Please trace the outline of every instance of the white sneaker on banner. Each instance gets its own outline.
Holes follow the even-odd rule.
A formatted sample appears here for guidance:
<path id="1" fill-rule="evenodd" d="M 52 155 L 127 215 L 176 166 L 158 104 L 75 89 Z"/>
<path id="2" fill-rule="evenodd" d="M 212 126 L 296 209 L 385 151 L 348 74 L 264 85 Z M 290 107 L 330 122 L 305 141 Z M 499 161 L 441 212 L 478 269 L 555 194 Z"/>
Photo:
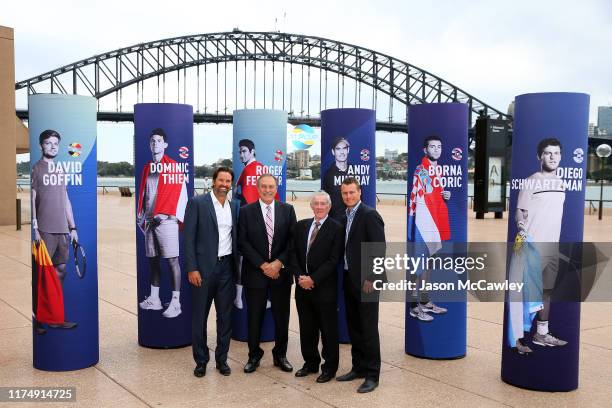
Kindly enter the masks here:
<path id="1" fill-rule="evenodd" d="M 436 305 L 433 302 L 429 301 L 429 302 L 421 306 L 424 312 L 438 314 L 443 314 L 447 312 L 447 309 Z"/>
<path id="2" fill-rule="evenodd" d="M 162 305 L 160 300 L 159 297 L 154 298 L 149 296 L 150 297 L 146 297 L 143 301 L 139 303 L 139 307 L 144 310 L 160 310 L 162 309 Z"/>
<path id="3" fill-rule="evenodd" d="M 410 316 L 416 318 L 421 321 L 428 322 L 430 322 L 434 320 L 434 318 L 426 313 L 424 311 L 420 306 L 418 306 L 410 309 Z"/>
<path id="4" fill-rule="evenodd" d="M 162 314 L 164 317 L 168 318 L 172 318 L 176 317 L 181 314 L 181 306 L 179 302 L 171 301 L 168 307 Z"/>

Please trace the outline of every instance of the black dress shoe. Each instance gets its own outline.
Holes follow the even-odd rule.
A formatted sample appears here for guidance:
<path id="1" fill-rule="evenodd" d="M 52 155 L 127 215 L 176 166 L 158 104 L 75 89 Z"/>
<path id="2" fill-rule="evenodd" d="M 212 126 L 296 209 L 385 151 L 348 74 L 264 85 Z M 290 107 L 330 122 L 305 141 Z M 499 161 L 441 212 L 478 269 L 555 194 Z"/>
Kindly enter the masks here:
<path id="1" fill-rule="evenodd" d="M 274 366 L 279 367 L 282 371 L 287 372 L 291 372 L 293 369 L 292 365 L 289 362 L 286 357 L 282 357 L 276 358 L 275 356 L 274 361 Z"/>
<path id="2" fill-rule="evenodd" d="M 323 372 L 316 380 L 317 383 L 324 383 L 329 382 L 333 377 L 334 379 L 335 374 L 327 372 Z"/>
<path id="3" fill-rule="evenodd" d="M 368 393 L 373 391 L 378 386 L 378 382 L 373 380 L 367 379 L 358 387 L 357 392 L 360 393 Z"/>
<path id="4" fill-rule="evenodd" d="M 206 364 L 202 363 L 197 363 L 197 364 L 194 370 L 194 376 L 200 378 L 206 375 Z"/>
<path id="5" fill-rule="evenodd" d="M 77 325 L 77 323 L 73 322 L 62 322 L 64 323 L 56 324 L 48 324 L 49 327 L 55 329 L 72 329 L 76 327 Z"/>
<path id="6" fill-rule="evenodd" d="M 318 371 L 318 369 L 312 369 L 306 366 L 303 366 L 302 368 L 298 370 L 295 374 L 296 377 L 304 377 L 310 374 L 317 373 Z"/>
<path id="7" fill-rule="evenodd" d="M 360 378 L 365 378 L 365 375 L 359 374 L 352 370 L 351 371 L 347 373 L 336 378 L 337 381 L 351 381 Z"/>
<path id="8" fill-rule="evenodd" d="M 244 372 L 247 373 L 251 373 L 255 371 L 259 365 L 259 359 L 249 359 L 247 363 L 244 367 Z"/>
<path id="9" fill-rule="evenodd" d="M 231 373 L 231 369 L 227 363 L 225 362 L 221 362 L 223 363 L 216 363 L 216 367 L 219 372 L 223 375 L 225 376 L 229 376 Z"/>

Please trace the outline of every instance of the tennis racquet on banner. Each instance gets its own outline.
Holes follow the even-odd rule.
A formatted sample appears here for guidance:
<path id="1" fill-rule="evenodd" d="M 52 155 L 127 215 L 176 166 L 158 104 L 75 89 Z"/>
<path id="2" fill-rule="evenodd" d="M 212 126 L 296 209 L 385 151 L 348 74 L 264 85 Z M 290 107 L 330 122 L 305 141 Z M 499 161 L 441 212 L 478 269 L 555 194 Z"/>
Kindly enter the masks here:
<path id="1" fill-rule="evenodd" d="M 84 248 L 74 239 L 72 242 L 73 251 L 75 266 L 75 270 L 78 277 L 82 279 L 85 275 L 87 264 L 86 256 Z"/>

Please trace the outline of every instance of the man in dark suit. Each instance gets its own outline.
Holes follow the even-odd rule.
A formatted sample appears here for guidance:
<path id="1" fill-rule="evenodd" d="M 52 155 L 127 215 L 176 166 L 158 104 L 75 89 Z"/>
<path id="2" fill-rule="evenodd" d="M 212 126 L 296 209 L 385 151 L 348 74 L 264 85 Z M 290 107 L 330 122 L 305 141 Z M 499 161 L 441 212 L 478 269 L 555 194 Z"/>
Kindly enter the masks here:
<path id="1" fill-rule="evenodd" d="M 303 367 L 295 373 L 296 377 L 303 377 L 309 374 L 318 372 L 321 359 L 318 348 L 320 332 L 323 345 L 322 354 L 325 361 L 321 367 L 322 373 L 316 380 L 320 384 L 330 381 L 335 375 L 338 367 L 339 355 L 337 310 L 337 265 L 343 254 L 344 235 L 342 225 L 328 215 L 331 208 L 331 199 L 328 193 L 320 190 L 312 196 L 310 204 L 314 217 L 299 221 L 294 228 L 293 239 L 293 260 L 292 265 L 296 279 L 295 299 L 299 317 L 301 350 L 304 361 Z"/>
<path id="2" fill-rule="evenodd" d="M 206 324 L 211 305 L 214 299 L 217 316 L 217 346 L 215 352 L 216 367 L 222 375 L 230 375 L 231 370 L 227 363 L 231 334 L 231 318 L 238 264 L 237 236 L 239 203 L 230 201 L 227 196 L 233 182 L 233 171 L 226 167 L 219 167 L 214 171 L 212 192 L 192 198 L 188 202 L 185 215 L 184 230 L 185 259 L 188 279 L 192 286 L 192 349 L 196 367 L 193 374 L 197 377 L 204 377 L 209 359 L 209 350 L 207 345 Z"/>
<path id="3" fill-rule="evenodd" d="M 359 393 L 371 392 L 378 386 L 381 362 L 378 323 L 379 312 L 378 293 L 374 291 L 373 282 L 385 278 L 373 274 L 372 261 L 373 256 L 385 256 L 384 248 L 377 247 L 375 253 L 368 254 L 370 259 L 364 267 L 366 273 L 362 275 L 362 243 L 385 243 L 384 222 L 377 211 L 361 202 L 361 188 L 359 183 L 355 178 L 349 177 L 342 182 L 341 191 L 343 201 L 346 206 L 345 234 L 344 273 L 344 292 L 349 335 L 351 342 L 352 367 L 351 371 L 337 378 L 338 381 L 349 381 L 359 378 L 366 379 L 358 388 Z"/>
<path id="4" fill-rule="evenodd" d="M 274 200 L 278 187 L 276 177 L 270 174 L 264 174 L 257 181 L 259 200 L 241 208 L 239 223 L 239 248 L 243 257 L 241 278 L 245 291 L 247 306 L 249 359 L 244 368 L 245 373 L 255 372 L 264 353 L 260 346 L 261 328 L 265 313 L 268 293 L 270 293 L 271 307 L 275 325 L 275 345 L 272 352 L 274 365 L 287 372 L 294 370 L 286 357 L 290 308 L 290 299 L 293 277 L 288 267 L 290 259 L 291 234 L 297 219 L 293 206 Z"/>

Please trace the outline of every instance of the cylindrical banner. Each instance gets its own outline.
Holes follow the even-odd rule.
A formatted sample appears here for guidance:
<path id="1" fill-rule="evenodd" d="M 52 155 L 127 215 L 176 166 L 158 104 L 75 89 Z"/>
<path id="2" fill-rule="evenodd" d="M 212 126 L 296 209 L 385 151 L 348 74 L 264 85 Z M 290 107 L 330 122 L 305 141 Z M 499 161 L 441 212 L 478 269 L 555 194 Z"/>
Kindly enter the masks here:
<path id="1" fill-rule="evenodd" d="M 571 247 L 579 247 L 583 239 L 587 138 L 589 111 L 589 95 L 577 93 L 541 93 L 516 96 L 512 159 L 508 232 L 507 279 L 511 282 L 524 283 L 523 291 L 506 292 L 501 373 L 503 381 L 521 388 L 549 391 L 569 391 L 578 388 L 579 355 L 580 303 L 562 298 L 567 288 L 578 288 L 580 256 L 575 254 Z"/>
<path id="2" fill-rule="evenodd" d="M 183 265 L 182 229 L 187 201 L 193 194 L 193 110 L 192 105 L 159 103 L 143 103 L 134 105 L 134 126 L 136 209 L 138 332 L 138 341 L 141 346 L 157 348 L 171 348 L 191 345 L 191 291 Z"/>
<path id="3" fill-rule="evenodd" d="M 232 160 L 235 177 L 235 186 L 233 190 L 233 199 L 240 200 L 241 206 L 257 201 L 259 197 L 257 189 L 257 181 L 262 174 L 271 174 L 277 177 L 278 183 L 278 193 L 276 199 L 285 202 L 286 192 L 287 115 L 286 111 L 261 109 L 252 110 L 237 110 L 233 112 L 233 153 Z M 232 338 L 239 341 L 248 341 L 247 306 L 240 281 L 238 281 L 232 317 Z M 269 301 L 261 333 L 261 341 L 274 341 L 274 323 Z"/>
<path id="4" fill-rule="evenodd" d="M 468 175 L 467 170 L 468 150 L 468 106 L 461 103 L 436 103 L 430 104 L 411 105 L 408 110 L 408 214 L 407 225 L 408 255 L 432 257 L 464 250 L 467 240 Z M 415 283 L 415 289 L 407 294 L 405 319 L 405 353 L 418 357 L 436 359 L 450 359 L 463 357 L 466 353 L 466 324 L 467 312 L 465 290 L 454 293 L 429 293 L 428 286 L 436 283 L 457 281 L 459 275 L 451 270 L 440 270 L 433 266 L 432 269 L 423 268 L 411 272 L 407 279 Z"/>
<path id="5" fill-rule="evenodd" d="M 99 359 L 98 301 L 97 278 L 97 159 L 96 140 L 97 130 L 96 99 L 91 97 L 67 95 L 39 94 L 29 96 L 29 133 L 31 173 L 32 255 L 33 355 L 33 364 L 36 369 L 55 371 L 75 370 L 95 365 Z"/>
<path id="6" fill-rule="evenodd" d="M 325 110 L 321 112 L 321 189 L 327 192 L 330 196 L 332 201 L 331 216 L 341 222 L 346 210 L 340 191 L 342 181 L 347 177 L 355 177 L 361 185 L 361 201 L 372 207 L 376 207 L 376 177 L 375 144 L 376 119 L 374 110 L 366 109 L 343 108 Z M 343 260 L 338 266 L 338 336 L 340 343 L 350 343 L 348 332 L 343 287 Z"/>

